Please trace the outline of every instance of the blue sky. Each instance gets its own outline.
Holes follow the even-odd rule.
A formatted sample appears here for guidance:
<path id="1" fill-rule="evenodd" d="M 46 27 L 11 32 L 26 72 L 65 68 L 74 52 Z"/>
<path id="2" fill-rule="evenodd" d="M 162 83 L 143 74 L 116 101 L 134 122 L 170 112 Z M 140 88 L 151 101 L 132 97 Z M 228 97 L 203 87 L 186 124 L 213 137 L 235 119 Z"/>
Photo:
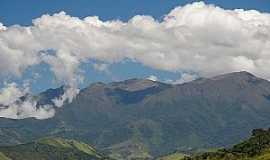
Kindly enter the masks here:
<path id="1" fill-rule="evenodd" d="M 5 26 L 9 26 L 17 24 L 22 25 L 31 25 L 32 20 L 44 14 L 51 14 L 64 11 L 69 15 L 79 17 L 93 16 L 94 15 L 98 16 L 103 20 L 119 19 L 123 21 L 126 21 L 135 15 L 150 15 L 160 20 L 162 19 L 164 15 L 174 8 L 180 5 L 184 5 L 195 1 L 179 0 L 0 0 L 0 20 Z M 85 83 L 80 87 L 83 87 L 94 81 L 103 81 L 107 82 L 109 81 L 120 80 L 137 77 L 140 78 L 144 78 L 150 75 L 158 75 L 162 80 L 171 79 L 175 79 L 179 78 L 181 73 L 170 72 L 162 71 L 143 66 L 143 65 L 132 62 L 128 62 L 124 63 L 116 64 L 110 67 L 110 73 L 101 73 L 95 70 L 88 64 L 81 66 L 86 69 L 86 78 Z M 243 9 L 255 9 L 264 12 L 270 12 L 270 0 L 207 0 L 206 3 L 214 4 L 223 8 L 228 9 L 242 8 Z M 42 72 L 42 77 L 38 79 L 39 83 L 33 83 L 33 91 L 38 92 L 49 87 L 55 87 L 60 84 L 52 83 L 53 75 L 48 72 L 48 67 L 45 65 L 41 65 L 37 67 L 28 69 L 23 76 L 23 80 L 33 76 L 34 71 Z M 12 80 L 16 80 L 16 78 L 11 78 Z M 2 81 L 6 78 L 2 77 Z M 16 81 L 21 82 L 21 79 Z"/>
<path id="2" fill-rule="evenodd" d="M 0 0 L 0 21 L 7 25 L 19 24 L 22 25 L 28 25 L 32 23 L 32 19 L 39 17 L 44 14 L 48 13 L 50 14 L 55 13 L 60 11 L 64 11 L 73 16 L 83 17 L 91 15 L 95 15 L 99 16 L 103 20 L 116 19 L 126 20 L 134 16 L 134 15 L 143 14 L 154 16 L 156 18 L 162 18 L 163 15 L 167 13 L 172 9 L 177 6 L 182 5 L 189 3 L 194 2 L 194 0 L 56 0 L 58 1 L 52 0 Z M 214 4 L 223 7 L 221 8 L 233 9 L 237 8 L 250 9 L 255 9 L 264 12 L 270 12 L 270 4 L 269 0 L 205 0 L 206 3 Z"/>

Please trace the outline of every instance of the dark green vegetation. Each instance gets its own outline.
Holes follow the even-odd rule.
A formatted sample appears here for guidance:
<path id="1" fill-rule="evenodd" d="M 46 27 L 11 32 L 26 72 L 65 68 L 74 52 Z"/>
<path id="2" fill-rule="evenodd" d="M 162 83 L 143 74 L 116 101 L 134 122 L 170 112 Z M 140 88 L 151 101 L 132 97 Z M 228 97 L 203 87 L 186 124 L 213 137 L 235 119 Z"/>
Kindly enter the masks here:
<path id="1" fill-rule="evenodd" d="M 204 153 L 193 157 L 187 157 L 182 160 L 269 160 L 270 158 L 270 130 L 266 130 L 258 129 L 259 130 L 254 130 L 251 138 L 236 145 L 229 149 L 221 149 L 215 152 Z M 177 160 L 175 159 L 169 159 L 172 160 Z"/>
<path id="2" fill-rule="evenodd" d="M 134 155 L 143 159 L 147 159 L 161 155 L 167 154 L 174 150 L 178 150 L 182 152 L 187 152 L 191 150 L 198 150 L 202 148 L 211 148 L 228 146 L 239 142 L 248 137 L 248 133 L 255 128 L 264 128 L 269 127 L 270 117 L 270 82 L 256 77 L 246 72 L 238 72 L 205 79 L 200 79 L 187 83 L 179 85 L 170 85 L 162 83 L 145 80 L 134 79 L 125 81 L 106 84 L 102 83 L 96 83 L 82 90 L 73 102 L 57 109 L 55 117 L 45 120 L 28 119 L 20 120 L 0 119 L 0 144 L 5 145 L 15 144 L 32 141 L 40 138 L 44 136 L 49 136 L 60 137 L 82 141 L 95 146 L 99 149 L 120 159 L 128 160 L 134 158 Z M 50 90 L 51 93 L 45 92 L 41 94 L 38 98 L 43 99 L 43 102 L 51 102 L 49 96 L 53 97 L 57 96 L 56 91 Z"/>
<path id="3" fill-rule="evenodd" d="M 0 147 L 0 160 L 110 160 L 104 156 L 96 151 L 95 149 L 88 145 L 74 140 L 65 140 L 61 138 L 46 138 L 33 142 L 14 146 L 10 146 Z"/>
<path id="4" fill-rule="evenodd" d="M 0 147 L 0 160 L 66 160 L 112 160 L 104 155 L 99 153 L 92 147 L 84 143 L 73 140 L 67 140 L 60 138 L 44 138 L 37 141 L 29 143 L 11 146 Z M 249 139 L 242 142 L 228 149 L 219 149 L 215 151 L 211 151 L 194 155 L 195 156 L 187 156 L 184 154 L 177 152 L 156 158 L 156 160 L 270 160 L 270 130 L 257 129 L 252 131 L 252 135 Z M 145 157 L 138 157 L 143 154 L 136 152 L 132 152 L 132 154 L 128 155 L 129 159 L 136 160 L 142 160 L 149 156 L 145 159 L 154 159 L 150 156 L 145 154 Z M 115 152 L 114 159 L 114 160 L 118 160 L 120 159 Z M 127 154 L 125 150 L 123 154 Z"/>

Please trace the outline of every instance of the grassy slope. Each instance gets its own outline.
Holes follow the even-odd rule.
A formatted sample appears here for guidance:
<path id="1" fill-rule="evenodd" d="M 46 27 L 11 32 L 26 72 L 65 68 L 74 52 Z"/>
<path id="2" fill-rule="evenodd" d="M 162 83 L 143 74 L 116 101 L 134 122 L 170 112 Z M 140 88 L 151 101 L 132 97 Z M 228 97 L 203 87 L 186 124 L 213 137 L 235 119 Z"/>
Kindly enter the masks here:
<path id="1" fill-rule="evenodd" d="M 266 131 L 267 130 L 254 130 L 251 138 L 241 143 L 236 145 L 229 149 L 221 149 L 215 152 L 211 152 L 203 153 L 203 154 L 192 157 L 187 157 L 183 159 L 188 160 L 270 160 L 270 130 Z"/>
<path id="2" fill-rule="evenodd" d="M 0 151 L 0 160 L 11 160 L 11 159 L 7 157 L 2 153 Z"/>
<path id="3" fill-rule="evenodd" d="M 133 141 L 127 141 L 120 144 L 118 144 L 106 149 L 107 154 L 112 158 L 118 160 L 147 160 L 152 159 L 152 156 L 150 155 L 148 150 L 146 146 L 142 145 L 144 144 L 133 139 Z"/>
<path id="4" fill-rule="evenodd" d="M 270 158 L 270 149 L 267 150 L 260 155 L 254 157 L 249 159 L 250 160 L 269 160 Z"/>
<path id="5" fill-rule="evenodd" d="M 159 158 L 156 160 L 182 160 L 185 156 L 185 154 L 180 153 L 176 152 L 177 153 L 170 154 Z"/>
<path id="6" fill-rule="evenodd" d="M 66 148 L 75 149 L 90 155 L 95 155 L 99 157 L 101 157 L 96 151 L 94 148 L 84 143 L 73 140 L 65 140 L 61 138 L 44 138 L 40 140 L 39 139 L 39 143 L 43 144 L 47 144 L 56 147 L 61 147 Z"/>
<path id="7" fill-rule="evenodd" d="M 74 140 L 66 140 L 59 138 L 45 138 L 38 141 L 31 143 L 24 144 L 13 146 L 5 147 L 1 147 L 0 150 L 2 154 L 0 154 L 0 160 L 11 160 L 9 159 L 16 160 L 60 160 L 103 160 L 107 159 L 97 152 L 95 149 L 88 145 Z"/>

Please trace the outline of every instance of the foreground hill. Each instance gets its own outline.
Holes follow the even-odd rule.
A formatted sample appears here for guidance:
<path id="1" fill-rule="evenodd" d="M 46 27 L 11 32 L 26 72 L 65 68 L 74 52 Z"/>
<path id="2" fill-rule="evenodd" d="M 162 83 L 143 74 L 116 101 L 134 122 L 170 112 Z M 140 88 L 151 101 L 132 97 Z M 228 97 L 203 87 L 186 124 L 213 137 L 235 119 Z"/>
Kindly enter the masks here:
<path id="1" fill-rule="evenodd" d="M 248 137 L 248 133 L 255 128 L 265 128 L 270 126 L 270 82 L 266 80 L 259 78 L 247 72 L 236 72 L 209 78 L 203 78 L 183 84 L 177 85 L 171 85 L 153 81 L 140 79 L 134 79 L 106 84 L 102 83 L 95 83 L 86 88 L 81 90 L 79 94 L 72 103 L 64 105 L 62 108 L 58 108 L 55 117 L 45 120 L 28 119 L 20 120 L 0 119 L 0 144 L 15 144 L 37 139 L 46 136 L 53 136 L 79 140 L 90 144 L 94 144 L 98 148 L 115 157 L 125 160 L 134 159 L 134 155 L 142 159 L 147 159 L 168 153 L 174 150 L 179 150 L 184 152 L 204 148 L 211 148 L 228 146 L 236 143 Z M 56 91 L 61 95 L 61 90 L 57 89 L 42 93 L 42 103 L 50 102 L 50 98 L 45 97 L 57 97 Z"/>
<path id="2" fill-rule="evenodd" d="M 73 140 L 67 140 L 60 138 L 44 138 L 34 142 L 12 146 L 0 147 L 0 160 L 65 160 L 111 160 L 103 154 L 98 153 L 95 149 L 88 145 L 84 143 Z M 215 151 L 207 152 L 188 157 L 184 154 L 177 152 L 155 159 L 158 160 L 270 160 L 270 130 L 257 129 L 252 131 L 252 136 L 248 139 L 230 148 L 226 149 L 219 149 Z M 144 158 L 138 157 L 134 154 L 133 160 L 144 160 Z M 118 160 L 122 158 L 116 158 L 113 160 Z"/>
<path id="3" fill-rule="evenodd" d="M 270 158 L 270 130 L 264 130 L 258 129 L 260 130 L 254 130 L 251 138 L 236 145 L 229 149 L 221 149 L 215 152 L 204 153 L 200 155 L 192 157 L 187 157 L 182 159 L 185 160 L 269 160 Z M 172 160 L 178 160 L 176 159 L 169 159 Z"/>
<path id="4" fill-rule="evenodd" d="M 155 160 L 182 160 L 188 155 L 178 152 L 177 152 L 163 156 L 160 157 Z"/>
<path id="5" fill-rule="evenodd" d="M 109 160 L 109 159 L 98 153 L 95 149 L 88 145 L 74 140 L 65 140 L 61 138 L 46 138 L 30 143 L 22 144 L 14 146 L 10 146 L 0 147 L 0 160 Z"/>

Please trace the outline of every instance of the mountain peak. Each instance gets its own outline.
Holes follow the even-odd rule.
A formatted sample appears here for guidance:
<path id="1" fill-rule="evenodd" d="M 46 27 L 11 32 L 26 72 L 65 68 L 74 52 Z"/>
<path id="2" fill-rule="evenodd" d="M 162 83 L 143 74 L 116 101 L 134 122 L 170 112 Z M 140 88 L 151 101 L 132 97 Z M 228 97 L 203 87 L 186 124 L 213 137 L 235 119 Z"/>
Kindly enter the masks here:
<path id="1" fill-rule="evenodd" d="M 109 87 L 112 88 L 118 88 L 129 91 L 135 91 L 142 90 L 148 88 L 159 86 L 160 82 L 153 81 L 148 79 L 142 79 L 132 78 L 134 79 L 130 79 L 123 81 L 117 82 L 113 82 L 109 84 Z"/>
<path id="2" fill-rule="evenodd" d="M 221 80 L 226 79 L 241 80 L 254 80 L 259 79 L 259 78 L 252 74 L 246 71 L 242 71 L 238 72 L 234 72 L 220 75 L 219 75 L 209 79 L 214 80 Z"/>

